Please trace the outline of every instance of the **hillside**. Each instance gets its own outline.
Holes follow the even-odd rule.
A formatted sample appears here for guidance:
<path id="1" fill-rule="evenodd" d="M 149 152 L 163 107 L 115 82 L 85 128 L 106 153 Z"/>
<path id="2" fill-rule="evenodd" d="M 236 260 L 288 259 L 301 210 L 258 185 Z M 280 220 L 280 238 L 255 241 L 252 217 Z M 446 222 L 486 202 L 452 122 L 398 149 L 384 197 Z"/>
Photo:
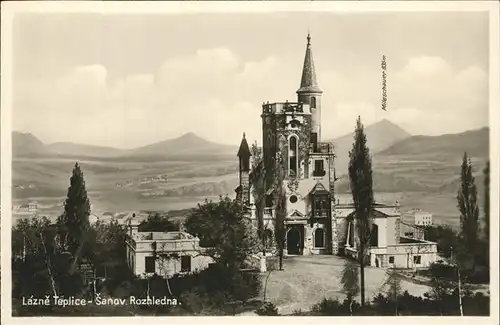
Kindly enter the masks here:
<path id="1" fill-rule="evenodd" d="M 412 155 L 423 156 L 430 156 L 442 159 L 446 159 L 450 157 L 462 156 L 465 150 L 470 157 L 486 158 L 489 154 L 489 128 L 485 127 L 477 130 L 472 130 L 456 134 L 448 134 L 437 136 L 413 136 L 401 141 L 378 153 L 379 156 L 395 155 L 404 156 Z"/>
<path id="2" fill-rule="evenodd" d="M 167 157 L 175 159 L 196 160 L 204 159 L 211 160 L 223 158 L 233 157 L 237 151 L 237 146 L 225 145 L 208 141 L 199 137 L 193 133 L 188 133 L 180 137 L 155 143 L 142 147 L 126 150 L 114 148 L 66 142 L 60 142 L 49 144 L 45 144 L 30 133 L 12 132 L 13 154 L 14 157 L 73 158 L 77 160 L 88 158 L 106 161 L 155 161 L 164 159 Z"/>
<path id="3" fill-rule="evenodd" d="M 12 148 L 13 156 L 23 155 L 44 154 L 46 150 L 45 144 L 33 135 L 30 133 L 25 133 L 14 131 L 12 133 Z"/>
<path id="4" fill-rule="evenodd" d="M 193 133 L 187 133 L 177 138 L 163 141 L 131 150 L 127 155 L 145 156 L 162 155 L 167 156 L 184 155 L 201 154 L 205 153 L 210 154 L 230 154 L 234 155 L 237 151 L 237 146 L 225 145 L 215 143 L 202 138 Z"/>
<path id="5" fill-rule="evenodd" d="M 471 158 L 479 190 L 481 190 L 483 178 L 482 171 L 488 158 L 489 146 L 489 135 L 487 127 L 456 134 L 449 134 L 438 136 L 411 136 L 380 152 L 375 152 L 372 156 L 374 191 L 391 193 L 398 192 L 413 192 L 417 191 L 428 192 L 453 193 L 458 189 L 460 170 L 460 164 L 465 150 Z M 337 192 L 342 193 L 349 193 L 348 178 L 344 177 L 337 182 Z M 367 143 L 371 138 L 367 137 Z"/>
<path id="6" fill-rule="evenodd" d="M 410 137 L 411 135 L 400 127 L 385 119 L 381 121 L 365 127 L 365 131 L 367 138 L 367 144 L 372 154 L 386 149 L 401 141 Z M 348 154 L 352 147 L 354 132 L 329 141 L 327 142 L 331 142 L 335 145 L 335 149 L 337 156 L 336 164 L 337 174 L 342 175 L 347 174 L 347 170 L 349 158 Z"/>
<path id="7" fill-rule="evenodd" d="M 415 180 L 401 176 L 391 175 L 393 174 L 374 171 L 373 174 L 373 191 L 376 193 L 384 192 L 385 193 L 395 193 L 404 191 L 407 192 L 424 192 L 432 189 L 424 184 L 422 184 Z M 340 179 L 336 185 L 336 191 L 343 194 L 350 193 L 349 178 L 345 176 Z"/>
<path id="8" fill-rule="evenodd" d="M 213 143 L 191 134 L 132 150 L 122 151 L 118 149 L 63 143 L 45 145 L 31 134 L 13 133 L 13 146 L 18 154 L 13 160 L 12 169 L 13 199 L 22 202 L 35 198 L 54 208 L 49 214 L 60 211 L 60 203 L 66 194 L 69 179 L 75 160 L 79 161 L 84 173 L 87 187 L 96 211 L 113 211 L 145 209 L 170 209 L 190 207 L 206 197 L 215 197 L 221 194 L 233 194 L 238 182 L 238 164 L 235 147 Z M 374 175 L 374 192 L 385 196 L 393 200 L 398 199 L 411 207 L 417 207 L 431 211 L 439 218 L 453 223 L 456 218 L 456 191 L 458 187 L 461 160 L 464 150 L 471 154 L 480 200 L 483 192 L 482 170 L 488 155 L 488 129 L 473 130 L 457 134 L 437 136 L 410 136 L 391 122 L 383 121 L 365 128 L 372 155 Z M 337 175 L 341 178 L 336 184 L 336 193 L 349 193 L 347 172 L 348 152 L 352 143 L 352 135 L 347 135 L 331 141 L 337 144 Z M 86 157 L 97 154 L 101 157 Z"/>
<path id="9" fill-rule="evenodd" d="M 110 147 L 97 146 L 80 144 L 68 142 L 58 142 L 56 143 L 52 143 L 45 146 L 48 152 L 61 156 L 73 156 L 96 157 L 116 157 L 125 154 L 125 150 L 118 149 Z"/>

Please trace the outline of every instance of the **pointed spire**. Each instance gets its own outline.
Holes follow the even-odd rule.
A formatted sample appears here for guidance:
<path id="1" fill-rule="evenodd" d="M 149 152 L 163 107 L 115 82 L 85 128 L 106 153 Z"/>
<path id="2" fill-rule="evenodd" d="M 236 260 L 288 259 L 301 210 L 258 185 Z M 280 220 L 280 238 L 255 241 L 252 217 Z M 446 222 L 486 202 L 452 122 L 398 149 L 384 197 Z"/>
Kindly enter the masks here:
<path id="1" fill-rule="evenodd" d="M 311 43 L 311 37 L 308 32 L 307 39 L 307 44 L 303 67 L 301 80 L 300 87 L 297 91 L 297 93 L 310 93 L 308 92 L 317 93 L 322 93 L 322 91 L 319 87 L 317 83 L 315 68 L 312 54 Z"/>
<path id="2" fill-rule="evenodd" d="M 251 155 L 247 140 L 246 139 L 245 133 L 243 133 L 243 137 L 238 151 L 237 156 L 241 158 L 249 158 Z"/>

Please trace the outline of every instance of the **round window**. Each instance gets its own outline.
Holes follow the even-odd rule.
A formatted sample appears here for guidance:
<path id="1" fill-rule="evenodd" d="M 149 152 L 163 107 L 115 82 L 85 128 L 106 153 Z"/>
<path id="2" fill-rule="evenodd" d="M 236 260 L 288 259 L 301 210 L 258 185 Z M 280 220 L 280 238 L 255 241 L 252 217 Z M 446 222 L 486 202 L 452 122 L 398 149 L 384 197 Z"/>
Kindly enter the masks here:
<path id="1" fill-rule="evenodd" d="M 291 203 L 296 203 L 298 199 L 296 195 L 292 195 L 289 199 Z"/>

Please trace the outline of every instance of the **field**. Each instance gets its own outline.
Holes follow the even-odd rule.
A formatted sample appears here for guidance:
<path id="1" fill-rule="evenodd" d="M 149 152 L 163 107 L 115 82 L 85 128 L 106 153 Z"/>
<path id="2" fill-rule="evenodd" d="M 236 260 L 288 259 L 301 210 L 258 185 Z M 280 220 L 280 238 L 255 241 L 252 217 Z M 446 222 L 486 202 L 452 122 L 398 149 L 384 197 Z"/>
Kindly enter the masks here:
<path id="1" fill-rule="evenodd" d="M 85 177 L 86 185 L 92 205 L 92 212 L 99 215 L 105 212 L 135 212 L 141 210 L 174 210 L 194 207 L 206 197 L 215 198 L 220 195 L 233 195 L 238 182 L 237 161 L 233 160 L 193 161 L 155 161 L 151 162 L 129 161 L 113 161 L 93 159 L 79 161 Z M 455 198 L 458 181 L 460 158 L 452 162 L 433 160 L 422 157 L 382 156 L 375 155 L 374 160 L 374 192 L 378 201 L 388 203 L 399 201 L 403 210 L 419 208 L 433 213 L 435 223 L 458 226 L 458 218 Z M 40 214 L 53 217 L 60 214 L 74 163 L 72 159 L 58 158 L 15 158 L 13 162 L 13 205 L 21 205 L 33 199 L 39 202 Z M 348 179 L 344 174 L 337 184 L 337 194 L 342 197 L 349 197 Z M 482 188 L 481 161 L 475 161 L 477 180 L 480 195 Z"/>
<path id="2" fill-rule="evenodd" d="M 148 210 L 176 210 L 194 206 L 206 197 L 212 198 L 222 194 L 232 195 L 237 184 L 236 162 L 232 161 L 199 162 L 193 161 L 149 162 L 115 162 L 93 160 L 91 161 L 79 161 L 86 181 L 86 186 L 92 205 L 92 212 L 99 215 L 105 212 L 114 212 Z M 34 200 L 38 202 L 42 214 L 52 217 L 62 212 L 62 203 L 65 197 L 74 161 L 67 159 L 13 159 L 13 205 L 19 205 Z"/>

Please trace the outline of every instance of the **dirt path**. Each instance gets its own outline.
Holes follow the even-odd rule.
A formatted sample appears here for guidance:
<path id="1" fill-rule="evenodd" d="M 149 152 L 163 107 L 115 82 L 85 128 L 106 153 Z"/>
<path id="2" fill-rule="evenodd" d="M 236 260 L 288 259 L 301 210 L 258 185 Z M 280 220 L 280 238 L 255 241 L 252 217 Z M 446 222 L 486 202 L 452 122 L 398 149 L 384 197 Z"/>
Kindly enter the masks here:
<path id="1" fill-rule="evenodd" d="M 324 298 L 329 298 L 343 300 L 344 296 L 341 290 L 340 278 L 345 259 L 335 256 L 311 256 L 289 257 L 284 262 L 284 271 L 273 271 L 268 281 L 267 290 L 267 300 L 273 302 L 278 308 L 280 314 L 290 314 L 297 310 L 308 311 L 315 304 L 319 302 Z M 382 287 L 385 281 L 386 277 L 385 269 L 367 267 L 365 272 L 366 298 L 371 299 L 383 290 Z M 407 289 L 410 294 L 421 296 L 430 289 L 424 285 L 412 283 L 403 279 L 401 285 L 403 291 Z"/>

